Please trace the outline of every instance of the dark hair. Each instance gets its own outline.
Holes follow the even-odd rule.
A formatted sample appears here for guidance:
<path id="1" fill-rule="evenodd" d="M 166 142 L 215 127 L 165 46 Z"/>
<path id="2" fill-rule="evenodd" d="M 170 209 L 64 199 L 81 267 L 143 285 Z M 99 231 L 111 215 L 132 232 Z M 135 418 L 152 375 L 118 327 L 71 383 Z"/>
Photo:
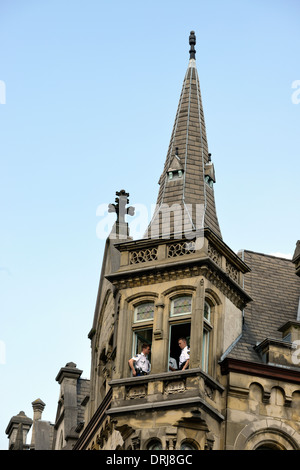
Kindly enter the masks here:
<path id="1" fill-rule="evenodd" d="M 178 341 L 183 340 L 187 343 L 187 341 L 186 337 L 180 337 L 178 340 Z"/>
<path id="2" fill-rule="evenodd" d="M 142 350 L 148 348 L 146 347 L 151 347 L 151 345 L 147 343 L 143 343 L 142 346 Z"/>

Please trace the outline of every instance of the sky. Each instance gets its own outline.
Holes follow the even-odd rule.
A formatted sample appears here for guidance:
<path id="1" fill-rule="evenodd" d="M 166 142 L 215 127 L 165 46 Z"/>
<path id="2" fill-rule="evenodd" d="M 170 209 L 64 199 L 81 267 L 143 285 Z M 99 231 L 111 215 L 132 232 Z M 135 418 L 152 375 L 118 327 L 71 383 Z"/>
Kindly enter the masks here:
<path id="1" fill-rule="evenodd" d="M 196 59 L 201 89 L 209 148 L 216 171 L 215 197 L 219 221 L 224 242 L 235 251 L 243 249 L 287 257 L 292 257 L 300 232 L 299 212 L 300 74 L 299 64 L 300 38 L 300 2 L 295 0 L 197 0 L 191 3 L 175 0 L 129 1 L 75 0 L 0 0 L 0 389 L 0 450 L 9 448 L 5 430 L 11 418 L 22 410 L 32 419 L 32 401 L 40 397 L 46 404 L 43 419 L 54 423 L 60 387 L 55 379 L 61 367 L 72 361 L 83 371 L 82 378 L 89 378 L 91 350 L 88 334 L 92 326 L 105 239 L 98 227 L 105 216 L 101 209 L 114 202 L 116 190 L 124 189 L 130 193 L 130 204 L 138 208 L 131 222 L 133 238 L 141 238 L 145 213 L 150 215 L 158 193 L 158 180 L 163 169 L 189 55 L 188 35 L 192 29 L 197 34 Z M 111 213 L 107 228 L 115 219 Z"/>

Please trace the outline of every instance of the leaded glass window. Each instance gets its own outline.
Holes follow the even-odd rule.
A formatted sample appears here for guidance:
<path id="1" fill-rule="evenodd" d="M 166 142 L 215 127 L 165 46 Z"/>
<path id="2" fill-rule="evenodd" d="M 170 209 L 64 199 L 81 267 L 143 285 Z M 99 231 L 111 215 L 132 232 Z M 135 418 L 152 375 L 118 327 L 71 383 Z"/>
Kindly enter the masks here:
<path id="1" fill-rule="evenodd" d="M 154 315 L 154 303 L 152 302 L 146 302 L 139 304 L 135 309 L 135 322 L 152 320 Z"/>
<path id="2" fill-rule="evenodd" d="M 192 298 L 191 296 L 181 296 L 174 299 L 173 300 L 171 306 L 171 316 L 180 315 L 190 314 L 191 312 Z"/>

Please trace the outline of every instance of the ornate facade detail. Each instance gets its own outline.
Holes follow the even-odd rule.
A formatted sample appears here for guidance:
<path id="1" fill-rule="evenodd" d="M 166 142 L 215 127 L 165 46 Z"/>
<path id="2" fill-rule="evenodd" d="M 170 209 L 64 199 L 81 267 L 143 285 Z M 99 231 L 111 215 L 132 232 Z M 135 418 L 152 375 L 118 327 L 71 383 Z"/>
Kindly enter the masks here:
<path id="1" fill-rule="evenodd" d="M 237 269 L 227 260 L 226 261 L 226 272 L 231 279 L 238 283 L 239 277 L 239 273 Z"/>
<path id="2" fill-rule="evenodd" d="M 167 246 L 167 257 L 170 258 L 181 256 L 188 254 L 195 253 L 196 248 L 195 247 L 195 241 L 190 241 L 188 242 L 185 241 L 176 243 Z"/>
<path id="3" fill-rule="evenodd" d="M 187 389 L 183 380 L 177 380 L 179 381 L 175 381 L 167 382 L 165 385 L 165 391 L 164 389 L 166 395 L 183 392 Z"/>
<path id="4" fill-rule="evenodd" d="M 142 275 L 132 276 L 121 279 L 112 279 L 112 283 L 119 289 L 131 287 L 137 287 L 171 281 L 184 279 L 196 276 L 203 276 L 219 289 L 225 295 L 239 308 L 244 308 L 245 304 L 249 301 L 248 297 L 242 292 L 240 292 L 233 286 L 219 273 L 212 269 L 207 265 L 189 265 L 191 266 L 177 267 L 171 270 L 167 270 L 146 272 Z"/>
<path id="5" fill-rule="evenodd" d="M 132 387 L 130 387 L 127 389 L 126 398 L 129 399 L 144 398 L 147 394 L 147 385 L 145 384 L 141 385 L 137 385 Z"/>
<path id="6" fill-rule="evenodd" d="M 136 251 L 131 251 L 129 254 L 129 263 L 132 264 L 136 264 L 157 260 L 157 247 L 153 247 L 148 249 Z"/>
<path id="7" fill-rule="evenodd" d="M 206 396 L 211 399 L 213 399 L 214 393 L 212 388 L 206 384 L 205 385 L 205 396 Z"/>
<path id="8" fill-rule="evenodd" d="M 221 267 L 222 263 L 222 257 L 221 253 L 219 253 L 209 242 L 208 245 L 208 255 L 217 265 Z"/>

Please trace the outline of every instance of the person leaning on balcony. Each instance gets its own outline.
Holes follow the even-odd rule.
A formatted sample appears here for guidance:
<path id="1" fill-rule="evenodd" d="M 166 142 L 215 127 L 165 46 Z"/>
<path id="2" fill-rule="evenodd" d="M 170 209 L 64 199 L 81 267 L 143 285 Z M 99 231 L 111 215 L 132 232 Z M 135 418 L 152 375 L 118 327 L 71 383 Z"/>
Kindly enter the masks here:
<path id="1" fill-rule="evenodd" d="M 142 346 L 142 351 L 141 353 L 134 356 L 128 361 L 129 367 L 131 368 L 133 376 L 137 376 L 148 375 L 150 372 L 151 365 L 148 359 L 148 354 L 150 354 L 150 352 L 151 348 L 149 344 L 144 343 Z"/>
<path id="2" fill-rule="evenodd" d="M 181 352 L 179 360 L 179 368 L 180 370 L 184 370 L 188 369 L 189 365 L 190 355 L 190 350 L 187 345 L 187 341 L 186 338 L 182 337 L 178 339 L 178 344 L 181 350 Z"/>

